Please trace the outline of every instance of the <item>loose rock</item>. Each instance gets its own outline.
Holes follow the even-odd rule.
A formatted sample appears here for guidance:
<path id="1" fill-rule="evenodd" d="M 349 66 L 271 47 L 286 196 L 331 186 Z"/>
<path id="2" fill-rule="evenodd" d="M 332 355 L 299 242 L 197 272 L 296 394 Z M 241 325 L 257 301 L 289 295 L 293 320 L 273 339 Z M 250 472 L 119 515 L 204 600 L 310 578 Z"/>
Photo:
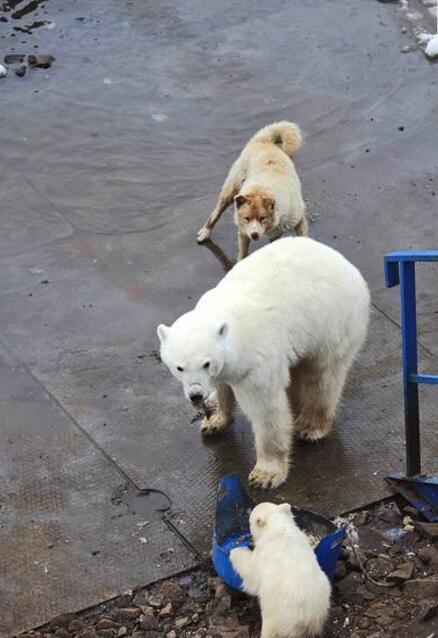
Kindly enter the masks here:
<path id="1" fill-rule="evenodd" d="M 123 621 L 124 620 L 128 621 L 133 620 L 134 620 L 140 616 L 141 612 L 142 611 L 138 608 L 122 608 L 118 609 L 116 614 L 116 618 Z"/>
<path id="2" fill-rule="evenodd" d="M 416 579 L 406 582 L 404 586 L 404 592 L 409 596 L 416 599 L 420 600 L 424 598 L 438 598 L 438 576 L 430 577 L 431 578 Z"/>
<path id="3" fill-rule="evenodd" d="M 179 629 L 181 629 L 190 624 L 190 619 L 187 617 L 182 617 L 184 618 L 179 618 L 174 622 L 175 626 Z"/>
<path id="4" fill-rule="evenodd" d="M 27 71 L 27 69 L 26 65 L 21 65 L 15 72 L 15 74 L 19 77 L 24 77 Z"/>
<path id="5" fill-rule="evenodd" d="M 103 618 L 97 622 L 95 626 L 97 630 L 104 629 L 119 629 L 120 625 L 112 620 L 108 618 Z"/>
<path id="6" fill-rule="evenodd" d="M 28 57 L 28 63 L 30 67 L 40 68 L 47 69 L 51 67 L 53 63 L 56 59 L 53 55 L 37 54 L 29 54 Z"/>
<path id="7" fill-rule="evenodd" d="M 386 580 L 390 582 L 402 583 L 409 580 L 413 578 L 415 571 L 415 565 L 411 562 L 401 564 L 398 568 L 387 575 Z"/>
<path id="8" fill-rule="evenodd" d="M 424 522 L 417 521 L 415 524 L 416 529 L 425 537 L 433 541 L 438 540 L 438 523 Z"/>
<path id="9" fill-rule="evenodd" d="M 180 604 L 185 601 L 187 596 L 185 590 L 176 583 L 172 581 L 162 582 L 162 584 L 159 591 L 165 601 L 174 604 Z"/>

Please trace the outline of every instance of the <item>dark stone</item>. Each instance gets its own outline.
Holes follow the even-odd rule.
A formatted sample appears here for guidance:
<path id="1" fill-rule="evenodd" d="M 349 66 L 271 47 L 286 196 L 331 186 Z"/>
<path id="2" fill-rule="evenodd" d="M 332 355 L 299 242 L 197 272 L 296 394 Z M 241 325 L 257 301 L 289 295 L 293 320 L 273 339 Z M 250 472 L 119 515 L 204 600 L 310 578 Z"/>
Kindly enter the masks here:
<path id="1" fill-rule="evenodd" d="M 383 627 L 386 627 L 394 622 L 394 620 L 390 614 L 386 612 L 382 611 L 375 619 L 378 624 Z"/>
<path id="2" fill-rule="evenodd" d="M 187 596 L 185 590 L 174 581 L 164 581 L 160 587 L 159 592 L 163 597 L 166 602 L 170 602 L 175 605 L 176 604 L 180 604 L 185 601 Z"/>
<path id="3" fill-rule="evenodd" d="M 47 69 L 51 67 L 53 63 L 56 59 L 53 55 L 37 54 L 28 54 L 28 63 L 30 67 L 42 68 Z"/>
<path id="4" fill-rule="evenodd" d="M 15 72 L 15 74 L 19 77 L 24 77 L 26 73 L 27 69 L 28 68 L 24 65 L 21 65 Z"/>
<path id="5" fill-rule="evenodd" d="M 95 626 L 97 630 L 104 629 L 119 629 L 120 625 L 112 620 L 112 619 L 107 618 L 103 618 L 97 622 Z"/>
<path id="6" fill-rule="evenodd" d="M 347 568 L 344 562 L 340 561 L 338 561 L 336 565 L 334 576 L 334 580 L 339 580 L 345 577 L 347 573 Z"/>
<path id="7" fill-rule="evenodd" d="M 404 593 L 412 598 L 419 600 L 427 598 L 438 598 L 438 575 L 426 578 L 420 579 L 419 578 L 406 582 L 404 586 Z"/>
<path id="8" fill-rule="evenodd" d="M 72 633 L 78 633 L 84 629 L 85 627 L 84 623 L 76 619 L 75 618 L 68 626 L 68 631 Z"/>
<path id="9" fill-rule="evenodd" d="M 368 526 L 364 526 L 358 529 L 359 541 L 359 545 L 362 550 L 372 550 L 378 553 L 383 553 L 386 543 L 388 542 L 385 536 L 378 530 L 372 528 Z"/>
<path id="10" fill-rule="evenodd" d="M 422 547 L 418 549 L 417 554 L 418 558 L 421 560 L 424 565 L 428 565 L 432 568 L 438 568 L 438 551 L 435 547 L 429 546 L 425 546 L 427 547 Z"/>
<path id="11" fill-rule="evenodd" d="M 427 600 L 422 602 L 421 607 L 421 611 L 418 618 L 421 622 L 426 622 L 434 618 L 438 615 L 438 602 L 435 600 Z"/>
<path id="12" fill-rule="evenodd" d="M 344 578 L 337 582 L 335 586 L 338 592 L 340 599 L 344 601 L 350 601 L 355 594 L 358 587 L 364 583 L 360 574 L 356 572 L 349 572 Z"/>
<path id="13" fill-rule="evenodd" d="M 366 524 L 368 520 L 369 516 L 369 512 L 365 511 L 355 514 L 354 520 L 354 524 L 357 526 L 362 526 Z"/>
<path id="14" fill-rule="evenodd" d="M 132 607 L 127 608 L 121 608 L 117 609 L 115 615 L 118 620 L 123 621 L 130 621 L 134 620 L 140 616 L 141 612 L 140 608 Z"/>
<path id="15" fill-rule="evenodd" d="M 5 64 L 10 65 L 12 64 L 23 63 L 25 58 L 25 55 L 21 54 L 7 54 L 4 56 L 4 60 Z"/>
<path id="16" fill-rule="evenodd" d="M 386 523 L 391 527 L 397 527 L 401 525 L 402 519 L 400 511 L 395 507 L 391 507 L 387 505 L 382 504 L 378 509 L 376 513 L 376 517 L 378 521 Z"/>
<path id="17" fill-rule="evenodd" d="M 417 521 L 415 524 L 416 529 L 421 533 L 424 537 L 433 541 L 438 540 L 438 523 L 424 522 Z"/>
<path id="18" fill-rule="evenodd" d="M 381 557 L 376 557 L 368 560 L 366 564 L 366 569 L 371 577 L 378 580 L 382 578 L 394 570 L 394 566 L 390 559 L 388 559 Z"/>
<path id="19" fill-rule="evenodd" d="M 115 604 L 119 607 L 127 608 L 131 605 L 133 596 L 129 594 L 124 594 L 118 598 Z"/>
<path id="20" fill-rule="evenodd" d="M 415 573 L 415 565 L 411 562 L 400 564 L 398 568 L 387 575 L 386 580 L 389 582 L 403 583 L 413 578 Z"/>
<path id="21" fill-rule="evenodd" d="M 143 630 L 158 630 L 159 628 L 159 624 L 153 613 L 142 614 L 139 624 L 139 627 Z"/>

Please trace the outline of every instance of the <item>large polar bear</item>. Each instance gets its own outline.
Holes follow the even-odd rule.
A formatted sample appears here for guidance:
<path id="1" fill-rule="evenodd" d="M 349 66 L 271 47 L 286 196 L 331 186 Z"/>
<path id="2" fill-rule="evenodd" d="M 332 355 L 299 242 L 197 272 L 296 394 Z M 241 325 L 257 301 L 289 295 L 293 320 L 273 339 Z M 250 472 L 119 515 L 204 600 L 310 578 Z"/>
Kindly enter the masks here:
<path id="1" fill-rule="evenodd" d="M 249 476 L 250 485 L 260 488 L 276 487 L 285 481 L 288 474 L 292 432 L 314 441 L 322 438 L 330 432 L 348 370 L 365 339 L 368 325 L 370 298 L 367 284 L 358 270 L 337 251 L 309 238 L 297 237 L 281 239 L 259 250 L 236 265 L 215 287 L 204 294 L 193 310 L 181 316 L 169 327 L 161 324 L 157 330 L 161 345 L 161 357 L 172 373 L 183 385 L 186 398 L 196 405 L 202 405 L 215 390 L 217 394 L 217 410 L 203 421 L 200 430 L 208 435 L 224 429 L 232 420 L 235 398 L 251 422 L 255 438 L 257 461 Z"/>

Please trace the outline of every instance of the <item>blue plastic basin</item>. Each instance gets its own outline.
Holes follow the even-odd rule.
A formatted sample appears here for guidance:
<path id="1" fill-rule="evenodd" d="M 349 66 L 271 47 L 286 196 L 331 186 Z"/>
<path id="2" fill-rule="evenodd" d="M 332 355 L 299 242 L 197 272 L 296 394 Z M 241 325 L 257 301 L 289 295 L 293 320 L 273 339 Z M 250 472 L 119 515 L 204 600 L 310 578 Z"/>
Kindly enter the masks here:
<path id="1" fill-rule="evenodd" d="M 233 569 L 229 556 L 231 550 L 238 547 L 251 547 L 251 535 L 249 531 L 249 514 L 255 504 L 244 491 L 239 478 L 236 474 L 230 474 L 220 479 L 216 508 L 216 523 L 213 538 L 213 563 L 217 574 L 230 586 L 242 592 L 242 579 Z M 329 579 L 333 578 L 343 539 L 346 532 L 344 528 L 340 528 L 326 518 L 310 510 L 294 507 L 293 511 L 296 523 L 303 531 L 321 536 L 321 540 L 315 550 L 316 557 L 321 567 Z"/>

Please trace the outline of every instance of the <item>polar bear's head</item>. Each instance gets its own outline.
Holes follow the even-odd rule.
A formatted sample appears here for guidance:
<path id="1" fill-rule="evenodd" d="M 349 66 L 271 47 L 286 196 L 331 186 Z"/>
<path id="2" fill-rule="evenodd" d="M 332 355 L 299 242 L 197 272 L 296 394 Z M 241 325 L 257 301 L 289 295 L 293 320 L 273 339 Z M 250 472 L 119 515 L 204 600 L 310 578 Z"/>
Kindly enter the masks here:
<path id="1" fill-rule="evenodd" d="M 255 542 L 269 529 L 271 532 L 277 529 L 280 530 L 286 526 L 295 525 L 290 504 L 284 503 L 279 505 L 272 503 L 265 502 L 257 505 L 252 511 L 250 515 L 250 526 L 251 534 Z"/>
<path id="2" fill-rule="evenodd" d="M 161 358 L 175 377 L 183 384 L 185 397 L 195 405 L 200 405 L 205 402 L 213 391 L 215 382 L 222 372 L 225 361 L 226 339 L 228 331 L 228 324 L 224 321 L 216 320 L 194 312 L 189 312 L 178 318 L 172 326 L 168 327 L 163 324 L 158 326 L 157 333 L 161 343 Z"/>

